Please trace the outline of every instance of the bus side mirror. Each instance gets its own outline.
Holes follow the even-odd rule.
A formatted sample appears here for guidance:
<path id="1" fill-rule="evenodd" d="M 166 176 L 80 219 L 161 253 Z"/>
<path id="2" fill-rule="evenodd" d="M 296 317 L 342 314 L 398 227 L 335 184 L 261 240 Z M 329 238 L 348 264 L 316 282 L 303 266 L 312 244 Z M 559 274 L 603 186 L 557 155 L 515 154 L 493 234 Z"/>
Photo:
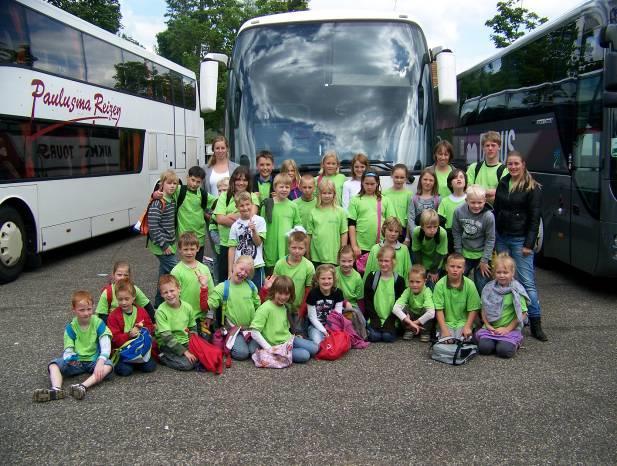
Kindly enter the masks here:
<path id="1" fill-rule="evenodd" d="M 437 65 L 437 81 L 439 104 L 446 105 L 455 104 L 457 101 L 457 92 L 456 71 L 455 54 L 450 50 L 439 47 L 431 50 L 431 54 Z"/>
<path id="2" fill-rule="evenodd" d="M 228 62 L 228 58 L 225 54 L 210 53 L 206 55 L 205 59 L 200 66 L 200 84 L 199 88 L 200 104 L 201 111 L 205 113 L 215 111 L 216 109 L 218 78 L 218 66 L 220 62 L 227 67 Z"/>

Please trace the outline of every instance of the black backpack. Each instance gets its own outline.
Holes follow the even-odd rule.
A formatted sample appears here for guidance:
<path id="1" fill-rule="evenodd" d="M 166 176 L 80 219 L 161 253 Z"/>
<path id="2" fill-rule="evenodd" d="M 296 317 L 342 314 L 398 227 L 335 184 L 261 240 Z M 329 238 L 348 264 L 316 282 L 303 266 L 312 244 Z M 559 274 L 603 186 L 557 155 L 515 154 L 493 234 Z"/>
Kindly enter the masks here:
<path id="1" fill-rule="evenodd" d="M 506 167 L 506 166 L 500 163 L 497 169 L 497 179 L 498 183 L 501 178 Z M 484 164 L 484 160 L 479 162 L 478 162 L 475 167 L 474 182 L 476 180 L 481 169 Z"/>

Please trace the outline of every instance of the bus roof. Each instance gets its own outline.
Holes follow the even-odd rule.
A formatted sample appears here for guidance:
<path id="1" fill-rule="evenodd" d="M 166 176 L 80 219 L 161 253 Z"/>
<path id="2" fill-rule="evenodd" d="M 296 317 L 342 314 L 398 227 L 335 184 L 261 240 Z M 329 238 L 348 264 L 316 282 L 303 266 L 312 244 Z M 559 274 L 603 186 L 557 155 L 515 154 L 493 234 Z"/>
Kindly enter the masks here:
<path id="1" fill-rule="evenodd" d="M 19 3 L 23 5 L 68 25 L 76 29 L 91 35 L 151 61 L 164 66 L 185 76 L 195 79 L 195 73 L 169 60 L 150 52 L 143 48 L 75 16 L 48 3 L 41 0 L 15 0 Z"/>
<path id="2" fill-rule="evenodd" d="M 333 10 L 326 9 L 322 10 L 312 10 L 284 13 L 258 17 L 246 21 L 240 28 L 239 33 L 246 29 L 265 25 L 308 22 L 348 20 L 352 21 L 356 20 L 361 21 L 373 20 L 382 21 L 396 21 L 409 23 L 417 25 L 417 22 L 410 19 L 408 14 L 402 12 L 390 11 L 358 10 Z"/>
<path id="3" fill-rule="evenodd" d="M 606 1 L 598 0 L 589 0 L 552 20 L 543 24 L 536 29 L 516 40 L 509 46 L 498 50 L 498 52 L 475 65 L 459 73 L 459 76 L 463 76 L 474 71 L 503 56 L 514 50 L 524 46 L 530 42 L 550 31 L 557 28 L 570 19 L 574 17 L 580 16 L 583 11 L 599 5 L 606 4 Z"/>

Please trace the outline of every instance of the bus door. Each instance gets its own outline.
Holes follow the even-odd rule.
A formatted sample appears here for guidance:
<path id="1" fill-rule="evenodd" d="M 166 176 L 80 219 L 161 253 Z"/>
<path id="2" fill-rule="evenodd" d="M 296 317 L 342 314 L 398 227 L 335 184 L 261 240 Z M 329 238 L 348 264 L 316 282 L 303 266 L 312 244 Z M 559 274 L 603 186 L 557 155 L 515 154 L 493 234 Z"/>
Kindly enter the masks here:
<path id="1" fill-rule="evenodd" d="M 174 135 L 175 169 L 186 169 L 186 123 L 182 76 L 174 72 L 171 73 L 172 81 L 174 111 Z"/>

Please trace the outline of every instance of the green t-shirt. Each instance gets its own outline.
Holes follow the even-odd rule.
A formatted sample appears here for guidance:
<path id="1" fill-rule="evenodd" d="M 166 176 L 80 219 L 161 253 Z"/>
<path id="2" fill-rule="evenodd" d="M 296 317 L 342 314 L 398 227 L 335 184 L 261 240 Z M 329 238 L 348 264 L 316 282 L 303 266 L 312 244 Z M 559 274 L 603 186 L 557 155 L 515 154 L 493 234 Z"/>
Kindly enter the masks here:
<path id="1" fill-rule="evenodd" d="M 465 196 L 458 200 L 453 199 L 451 195 L 444 198 L 442 198 L 438 208 L 438 214 L 443 216 L 446 220 L 446 229 L 452 229 L 453 218 L 454 212 L 458 206 L 465 202 Z"/>
<path id="2" fill-rule="evenodd" d="M 216 215 L 230 215 L 238 212 L 235 203 L 235 199 L 231 197 L 228 204 L 226 204 L 227 195 L 223 193 L 220 197 L 213 213 L 216 219 Z M 229 247 L 229 237 L 230 227 L 219 224 L 218 229 L 220 237 L 220 244 L 225 247 Z M 256 206 L 260 206 L 259 199 L 259 195 L 256 193 L 252 193 L 251 196 L 253 202 Z"/>
<path id="3" fill-rule="evenodd" d="M 300 263 L 292 266 L 287 262 L 287 258 L 284 257 L 277 261 L 273 271 L 274 275 L 287 276 L 293 280 L 295 292 L 295 299 L 291 306 L 293 311 L 297 311 L 303 299 L 306 287 L 311 287 L 312 281 L 315 271 L 313 264 L 303 256 Z"/>
<path id="4" fill-rule="evenodd" d="M 325 176 L 319 176 L 315 178 L 315 196 L 313 197 L 318 197 L 319 193 L 319 188 L 318 183 L 326 179 L 332 181 L 335 187 L 336 193 L 336 197 L 338 206 L 342 206 L 342 197 L 343 185 L 346 180 L 346 176 L 340 173 L 335 175 Z"/>
<path id="5" fill-rule="evenodd" d="M 268 233 L 264 242 L 264 259 L 267 267 L 271 267 L 275 265 L 278 260 L 286 255 L 287 251 L 287 233 L 295 226 L 301 223 L 296 204 L 288 199 L 274 202 L 272 213 L 272 222 L 268 224 L 266 219 L 267 230 Z M 261 216 L 265 218 L 265 205 L 261 211 Z"/>
<path id="6" fill-rule="evenodd" d="M 448 285 L 448 277 L 446 276 L 439 280 L 435 286 L 433 293 L 433 299 L 436 310 L 443 310 L 445 321 L 447 326 L 453 329 L 463 328 L 467 321 L 468 313 L 474 311 L 479 311 L 481 308 L 481 301 L 474 282 L 468 278 L 464 277 L 460 288 L 453 288 Z"/>
<path id="7" fill-rule="evenodd" d="M 342 292 L 345 300 L 349 301 L 352 306 L 357 307 L 358 305 L 358 301 L 364 297 L 364 284 L 361 275 L 353 268 L 350 275 L 344 275 L 339 267 L 336 267 L 336 285 Z"/>
<path id="8" fill-rule="evenodd" d="M 310 253 L 311 260 L 316 262 L 336 264 L 339 250 L 341 246 L 341 235 L 348 232 L 347 215 L 342 207 L 337 207 L 315 208 L 312 212 L 309 221 L 307 231 L 311 236 Z"/>
<path id="9" fill-rule="evenodd" d="M 500 318 L 496 321 L 489 323 L 495 328 L 499 328 L 508 326 L 513 320 L 517 318 L 516 313 L 513 302 L 513 297 L 511 292 L 503 296 L 502 309 L 502 314 Z M 521 298 L 521 309 L 523 313 L 527 312 L 528 308 L 526 300 L 523 298 Z"/>
<path id="10" fill-rule="evenodd" d="M 387 278 L 380 277 L 373 299 L 375 310 L 380 319 L 380 326 L 384 326 L 383 325 L 392 312 L 396 300 L 395 293 L 395 281 L 394 276 Z"/>
<path id="11" fill-rule="evenodd" d="M 300 217 L 301 225 L 308 231 L 308 224 L 310 216 L 312 212 L 316 205 L 317 199 L 314 195 L 311 201 L 306 201 L 301 198 L 303 197 L 298 198 L 293 201 L 297 206 L 298 212 Z"/>
<path id="12" fill-rule="evenodd" d="M 258 197 L 260 202 L 267 198 L 271 197 L 271 187 L 273 179 L 272 176 L 269 181 L 261 182 L 257 182 L 257 186 L 255 187 L 257 190 Z"/>
<path id="13" fill-rule="evenodd" d="M 248 328 L 255 314 L 255 310 L 259 307 L 261 303 L 257 289 L 253 290 L 247 281 L 242 281 L 239 285 L 230 280 L 229 285 L 228 299 L 225 308 L 225 317 L 234 325 Z M 209 308 L 213 310 L 221 307 L 223 303 L 224 290 L 225 282 L 221 282 L 209 293 L 208 300 Z"/>
<path id="14" fill-rule="evenodd" d="M 180 284 L 180 297 L 181 301 L 188 303 L 195 313 L 194 318 L 196 319 L 205 317 L 205 313 L 202 312 L 200 306 L 200 292 L 201 288 L 198 279 L 197 272 L 208 277 L 208 290 L 214 290 L 214 285 L 209 268 L 203 263 L 197 262 L 195 268 L 191 268 L 183 262 L 180 262 L 172 269 L 171 274 L 177 278 Z"/>
<path id="15" fill-rule="evenodd" d="M 124 330 L 123 328 L 124 333 L 128 333 L 135 325 L 137 316 L 137 308 L 136 306 L 132 306 L 132 310 L 130 314 L 125 313 L 127 312 L 121 311 L 123 312 Z"/>
<path id="16" fill-rule="evenodd" d="M 118 303 L 115 292 L 115 284 L 111 284 L 112 294 L 112 300 L 110 305 L 108 304 L 107 295 L 107 291 L 105 290 L 102 292 L 97 305 L 95 313 L 105 315 L 111 311 L 118 307 Z M 135 303 L 136 305 L 143 308 L 150 302 L 143 292 L 136 286 L 135 287 L 136 294 Z"/>
<path id="17" fill-rule="evenodd" d="M 406 281 L 412 265 L 408 247 L 402 243 L 397 243 L 398 248 L 395 248 L 395 267 L 394 271 Z M 370 250 L 363 278 L 365 282 L 366 279 L 371 272 L 375 272 L 379 270 L 379 264 L 377 259 L 377 255 L 383 244 L 383 243 L 373 245 Z"/>
<path id="18" fill-rule="evenodd" d="M 407 308 L 412 316 L 419 317 L 423 315 L 427 309 L 434 309 L 435 307 L 433 300 L 433 295 L 430 289 L 426 286 L 424 286 L 421 292 L 415 295 L 408 287 L 396 302 L 396 304 L 404 306 Z"/>
<path id="19" fill-rule="evenodd" d="M 173 308 L 164 301 L 158 308 L 155 315 L 156 327 L 155 335 L 160 346 L 163 342 L 160 336 L 163 332 L 170 331 L 178 343 L 185 346 L 188 344 L 189 336 L 187 329 L 193 328 L 196 324 L 193 309 L 190 304 L 182 301 L 179 308 Z"/>
<path id="20" fill-rule="evenodd" d="M 356 241 L 361 250 L 365 251 L 369 251 L 372 246 L 377 243 L 377 196 L 357 195 L 352 197 L 350 203 L 348 211 L 348 218 L 356 222 Z M 388 198 L 382 197 L 381 202 L 381 226 L 386 218 L 396 215 Z"/>
<path id="21" fill-rule="evenodd" d="M 435 168 L 434 172 L 436 176 L 438 184 L 438 192 L 439 196 L 443 199 L 447 197 L 452 193 L 447 185 L 447 179 L 452 169 L 451 165 L 448 171 L 443 173 L 439 171 Z"/>
<path id="22" fill-rule="evenodd" d="M 200 247 L 205 245 L 206 224 L 204 215 L 204 211 L 201 206 L 202 198 L 201 188 L 194 191 L 187 189 L 183 202 L 177 210 L 177 234 L 178 238 L 183 232 L 193 232 L 198 236 Z M 207 194 L 206 209 L 212 209 L 212 206 L 217 198 L 213 195 Z M 179 184 L 173 196 L 176 204 L 182 187 Z"/>
<path id="23" fill-rule="evenodd" d="M 278 306 L 269 299 L 256 309 L 255 315 L 250 325 L 250 328 L 259 331 L 267 342 L 271 345 L 279 345 L 291 339 L 292 335 L 289 330 L 289 323 L 287 315 L 287 309 L 283 306 Z"/>
<path id="24" fill-rule="evenodd" d="M 448 252 L 448 246 L 447 233 L 443 227 L 439 227 L 439 243 L 435 242 L 435 238 L 428 238 L 424 237 L 421 241 L 420 237 L 421 227 L 417 225 L 412 232 L 412 252 L 420 252 L 422 256 L 422 265 L 428 270 L 430 270 L 435 254 L 437 254 L 445 256 Z M 441 268 L 443 264 L 443 258 L 441 262 L 437 268 Z"/>
<path id="25" fill-rule="evenodd" d="M 395 215 L 401 223 L 404 229 L 407 225 L 407 216 L 409 205 L 411 201 L 412 197 L 412 192 L 406 189 L 398 190 L 394 190 L 393 188 L 389 188 L 382 193 L 386 198 L 390 199 Z"/>
<path id="26" fill-rule="evenodd" d="M 71 326 L 76 336 L 74 340 L 70 337 L 65 328 L 64 337 L 64 350 L 71 347 L 76 354 L 79 361 L 93 361 L 99 357 L 99 342 L 100 336 L 106 335 L 112 337 L 111 332 L 106 325 L 103 332 L 99 337 L 96 330 L 103 321 L 97 315 L 92 315 L 88 325 L 85 329 L 81 328 L 76 317 L 73 318 L 69 325 Z"/>
<path id="27" fill-rule="evenodd" d="M 477 178 L 475 176 L 477 162 L 471 164 L 466 171 L 468 185 L 477 184 L 487 189 L 496 189 L 501 178 L 508 174 L 507 168 L 504 169 L 500 178 L 498 180 L 497 170 L 502 164 L 498 162 L 496 165 L 489 166 L 485 163 L 483 163 L 479 170 Z"/>

